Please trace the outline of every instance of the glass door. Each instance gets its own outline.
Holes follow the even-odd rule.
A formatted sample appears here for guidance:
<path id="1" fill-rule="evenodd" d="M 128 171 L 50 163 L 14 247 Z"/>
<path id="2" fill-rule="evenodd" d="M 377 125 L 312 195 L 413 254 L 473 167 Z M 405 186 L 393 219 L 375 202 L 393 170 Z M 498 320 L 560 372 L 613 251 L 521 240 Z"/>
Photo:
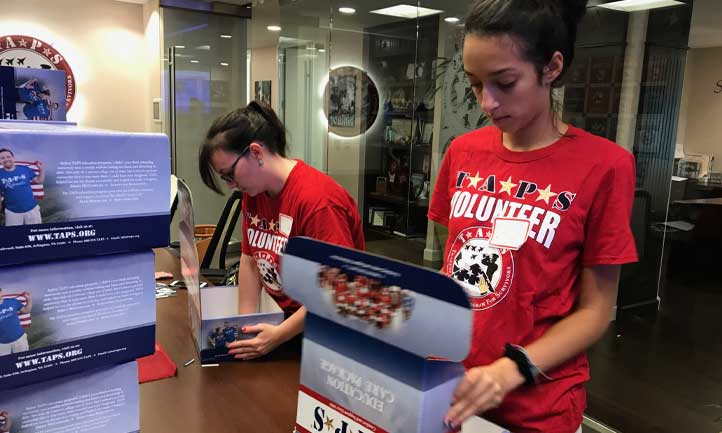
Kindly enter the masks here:
<path id="1" fill-rule="evenodd" d="M 164 56 L 165 69 L 164 80 L 166 112 L 164 129 L 169 136 L 171 144 L 172 171 L 177 176 L 185 180 L 194 196 L 196 224 L 216 224 L 227 198 L 212 193 L 203 184 L 198 173 L 198 151 L 208 128 L 215 118 L 246 103 L 247 99 L 247 50 L 246 19 L 236 16 L 170 8 L 162 8 Z"/>

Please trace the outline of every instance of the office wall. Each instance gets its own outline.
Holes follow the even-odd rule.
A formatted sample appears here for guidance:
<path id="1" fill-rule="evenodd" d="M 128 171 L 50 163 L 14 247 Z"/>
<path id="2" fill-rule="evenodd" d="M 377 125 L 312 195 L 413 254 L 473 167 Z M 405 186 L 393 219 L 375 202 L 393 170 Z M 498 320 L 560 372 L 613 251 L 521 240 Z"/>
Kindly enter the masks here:
<path id="1" fill-rule="evenodd" d="M 359 209 L 363 209 L 363 177 L 365 169 L 364 165 L 366 134 L 350 138 L 342 137 L 329 133 L 327 159 L 328 174 L 347 190 L 359 205 Z M 364 37 L 362 32 L 336 31 L 332 35 L 333 43 L 330 54 L 330 70 L 343 66 L 355 66 L 364 71 L 363 57 Z"/>
<path id="2" fill-rule="evenodd" d="M 161 40 L 161 26 L 159 0 L 148 0 L 142 7 L 144 36 L 145 54 L 147 59 L 146 70 L 146 79 L 145 81 L 147 100 L 145 104 L 145 131 L 150 132 L 162 132 L 161 123 L 153 120 L 153 116 L 152 99 L 161 99 L 161 69 L 162 65 L 161 60 L 162 53 Z M 164 106 L 163 101 L 159 102 L 159 109 L 162 117 Z"/>
<path id="3" fill-rule="evenodd" d="M 149 76 L 149 66 L 159 61 L 147 47 L 145 39 L 150 15 L 146 18 L 143 13 L 143 5 L 126 3 L 109 0 L 58 0 L 51 2 L 44 0 L 2 0 L 2 11 L 0 15 L 0 33 L 6 35 L 26 35 L 36 37 L 51 45 L 62 53 L 72 68 L 76 79 L 77 92 L 74 104 L 68 114 L 68 120 L 75 121 L 84 126 L 127 131 L 147 131 L 150 125 L 147 121 L 150 115 L 151 103 Z"/>
<path id="4" fill-rule="evenodd" d="M 275 45 L 260 47 L 253 47 L 251 50 L 251 78 L 250 85 L 251 85 L 249 98 L 253 100 L 254 92 L 254 85 L 256 81 L 260 81 L 271 80 L 271 98 L 272 108 L 277 111 L 278 109 L 278 94 L 279 90 L 278 81 L 278 47 Z"/>
<path id="5" fill-rule="evenodd" d="M 722 117 L 722 47 L 706 48 L 691 49 L 688 54 L 687 71 L 689 78 L 686 82 L 687 87 L 688 85 L 686 127 L 683 144 L 685 151 L 706 154 L 714 156 L 712 171 L 722 171 Z"/>

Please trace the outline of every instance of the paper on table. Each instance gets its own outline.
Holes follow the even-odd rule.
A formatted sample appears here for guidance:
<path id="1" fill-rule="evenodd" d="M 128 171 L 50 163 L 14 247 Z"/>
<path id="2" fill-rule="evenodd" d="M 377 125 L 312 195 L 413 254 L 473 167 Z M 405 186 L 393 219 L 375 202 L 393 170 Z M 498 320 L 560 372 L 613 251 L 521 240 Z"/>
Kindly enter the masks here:
<path id="1" fill-rule="evenodd" d="M 475 416 L 473 416 L 466 421 L 462 426 L 461 433 L 510 433 L 509 430 L 503 428 L 482 418 Z"/>

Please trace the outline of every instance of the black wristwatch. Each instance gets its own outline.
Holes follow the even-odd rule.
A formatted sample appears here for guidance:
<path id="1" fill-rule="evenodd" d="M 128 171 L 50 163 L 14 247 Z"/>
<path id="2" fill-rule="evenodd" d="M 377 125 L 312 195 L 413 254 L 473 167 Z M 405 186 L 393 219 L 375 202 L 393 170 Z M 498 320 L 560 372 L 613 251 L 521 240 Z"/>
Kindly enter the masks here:
<path id="1" fill-rule="evenodd" d="M 538 368 L 530 360 L 525 350 L 520 346 L 507 343 L 505 346 L 504 356 L 512 360 L 517 366 L 518 370 L 525 380 L 524 385 L 529 386 L 535 385 L 537 382 L 537 378 L 540 372 Z"/>

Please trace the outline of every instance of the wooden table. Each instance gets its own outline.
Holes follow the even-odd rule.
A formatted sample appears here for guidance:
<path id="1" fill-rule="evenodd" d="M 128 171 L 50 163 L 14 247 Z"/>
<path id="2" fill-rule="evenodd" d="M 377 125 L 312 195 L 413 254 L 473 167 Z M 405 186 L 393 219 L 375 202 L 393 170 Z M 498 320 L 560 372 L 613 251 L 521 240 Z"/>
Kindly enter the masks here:
<path id="1" fill-rule="evenodd" d="M 224 363 L 217 367 L 201 367 L 188 325 L 187 306 L 187 294 L 185 290 L 178 290 L 178 296 L 157 300 L 157 323 L 156 338 L 178 367 L 177 377 L 147 383 L 140 385 L 140 424 L 142 433 L 211 433 L 238 432 L 291 433 L 295 420 L 300 368 L 300 354 L 297 349 L 278 348 L 266 360 Z M 176 277 L 180 275 L 179 260 L 166 249 L 155 250 L 156 270 L 172 272 Z M 193 357 L 197 361 L 186 368 L 182 365 Z"/>

